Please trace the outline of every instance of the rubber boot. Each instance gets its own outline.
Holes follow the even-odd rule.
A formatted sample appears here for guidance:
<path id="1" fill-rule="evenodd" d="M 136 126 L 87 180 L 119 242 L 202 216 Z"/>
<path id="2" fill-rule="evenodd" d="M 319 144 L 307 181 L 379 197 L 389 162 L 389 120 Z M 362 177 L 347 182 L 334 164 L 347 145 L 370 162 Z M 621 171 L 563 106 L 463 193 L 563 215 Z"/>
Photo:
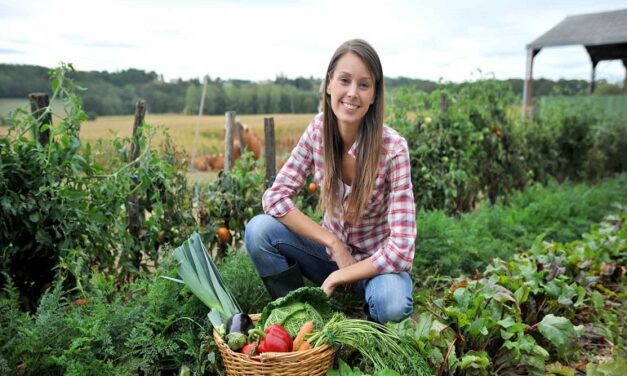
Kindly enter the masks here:
<path id="1" fill-rule="evenodd" d="M 298 264 L 294 264 L 284 271 L 279 273 L 261 278 L 270 296 L 273 300 L 286 295 L 291 291 L 303 286 L 304 286 L 303 278 Z"/>

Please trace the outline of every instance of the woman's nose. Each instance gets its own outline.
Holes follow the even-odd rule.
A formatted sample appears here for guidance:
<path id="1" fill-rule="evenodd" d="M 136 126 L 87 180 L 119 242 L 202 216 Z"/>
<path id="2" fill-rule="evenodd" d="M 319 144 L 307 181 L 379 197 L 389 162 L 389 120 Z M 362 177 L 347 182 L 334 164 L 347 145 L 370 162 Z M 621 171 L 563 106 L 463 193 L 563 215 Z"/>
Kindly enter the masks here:
<path id="1" fill-rule="evenodd" d="M 357 86 L 356 84 L 353 84 L 349 85 L 347 94 L 350 96 L 356 96 L 357 90 Z"/>

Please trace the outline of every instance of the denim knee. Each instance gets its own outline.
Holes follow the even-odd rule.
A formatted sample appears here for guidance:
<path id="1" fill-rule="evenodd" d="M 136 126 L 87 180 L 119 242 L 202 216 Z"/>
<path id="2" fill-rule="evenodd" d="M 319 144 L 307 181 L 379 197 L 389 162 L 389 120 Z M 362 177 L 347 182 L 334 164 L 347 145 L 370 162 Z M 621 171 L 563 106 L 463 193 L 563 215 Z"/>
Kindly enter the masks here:
<path id="1" fill-rule="evenodd" d="M 373 302 L 369 302 L 370 311 L 370 315 L 372 319 L 380 323 L 393 322 L 399 322 L 410 316 L 413 310 L 413 302 L 411 298 L 400 299 L 394 299 L 381 298 L 377 299 L 374 299 Z"/>
<path id="2" fill-rule="evenodd" d="M 368 292 L 366 297 L 370 315 L 373 320 L 381 323 L 401 321 L 410 316 L 413 311 L 413 300 L 411 290 L 411 279 L 406 273 L 402 273 L 406 275 L 388 275 L 371 285 L 372 280 L 368 287 Z"/>
<path id="3" fill-rule="evenodd" d="M 271 216 L 264 214 L 260 214 L 252 218 L 247 224 L 245 228 L 244 241 L 247 251 L 251 257 L 269 243 L 270 238 L 269 234 L 274 226 L 276 226 L 276 220 Z"/>
<path id="4" fill-rule="evenodd" d="M 262 214 L 254 217 L 249 221 L 245 229 L 244 240 L 245 246 L 248 254 L 259 275 L 263 277 L 268 275 L 272 275 L 287 269 L 288 263 L 285 258 L 273 244 L 277 239 L 282 238 L 286 229 L 278 220 L 268 215 Z"/>

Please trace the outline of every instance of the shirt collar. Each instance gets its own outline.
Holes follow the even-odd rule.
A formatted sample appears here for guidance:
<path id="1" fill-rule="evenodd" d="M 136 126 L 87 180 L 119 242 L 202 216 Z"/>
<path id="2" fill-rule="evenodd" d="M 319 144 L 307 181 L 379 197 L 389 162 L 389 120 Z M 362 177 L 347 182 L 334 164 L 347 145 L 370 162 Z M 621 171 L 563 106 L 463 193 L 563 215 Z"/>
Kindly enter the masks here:
<path id="1" fill-rule="evenodd" d="M 359 146 L 359 143 L 360 137 L 357 137 L 357 138 L 354 142 L 351 147 L 347 152 L 351 157 L 356 158 L 356 154 Z"/>

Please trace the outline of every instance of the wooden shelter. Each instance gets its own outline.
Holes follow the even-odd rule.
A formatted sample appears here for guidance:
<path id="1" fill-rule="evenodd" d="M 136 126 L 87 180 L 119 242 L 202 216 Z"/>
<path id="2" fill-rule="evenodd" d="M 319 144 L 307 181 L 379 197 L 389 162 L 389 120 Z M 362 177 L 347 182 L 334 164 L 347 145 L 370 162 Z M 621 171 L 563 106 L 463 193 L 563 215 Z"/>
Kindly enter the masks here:
<path id="1" fill-rule="evenodd" d="M 583 45 L 589 54 L 592 65 L 590 85 L 590 93 L 594 92 L 596 66 L 600 61 L 621 59 L 626 70 L 624 89 L 627 94 L 627 9 L 614 11 L 568 16 L 561 22 L 526 46 L 527 50 L 527 57 L 526 74 L 523 91 L 523 114 L 530 115 L 531 113 L 533 60 L 542 48 L 571 45 Z"/>

